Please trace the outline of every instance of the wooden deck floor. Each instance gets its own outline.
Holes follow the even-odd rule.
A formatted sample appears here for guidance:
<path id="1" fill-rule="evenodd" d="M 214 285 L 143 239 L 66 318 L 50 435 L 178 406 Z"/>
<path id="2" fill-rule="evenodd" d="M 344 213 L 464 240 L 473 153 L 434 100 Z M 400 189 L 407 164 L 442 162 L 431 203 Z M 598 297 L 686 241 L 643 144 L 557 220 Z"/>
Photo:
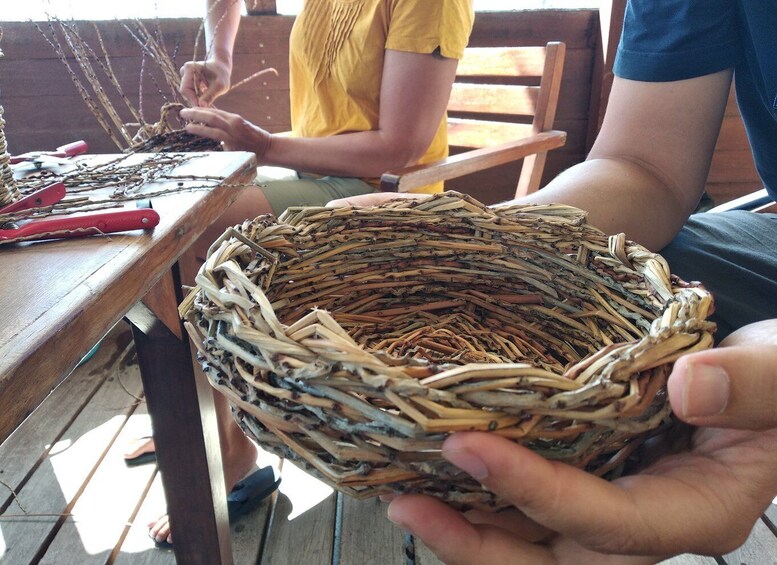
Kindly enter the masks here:
<path id="1" fill-rule="evenodd" d="M 155 465 L 126 468 L 121 454 L 129 439 L 149 434 L 150 425 L 142 398 L 142 388 L 128 328 L 122 323 L 111 332 L 92 359 L 76 369 L 0 448 L 0 564 L 46 563 L 59 565 L 102 563 L 164 565 L 176 562 L 171 551 L 156 549 L 147 535 L 146 523 L 164 511 L 162 487 Z M 330 488 L 285 462 L 263 452 L 257 464 L 274 464 L 284 478 L 279 493 L 231 526 L 236 565 L 270 564 L 343 565 L 379 564 L 436 565 L 440 562 L 425 548 L 387 521 L 383 504 L 376 500 L 359 502 L 333 493 Z M 777 565 L 777 504 L 772 506 L 741 550 L 720 558 L 682 556 L 665 562 L 672 565 L 709 564 Z"/>

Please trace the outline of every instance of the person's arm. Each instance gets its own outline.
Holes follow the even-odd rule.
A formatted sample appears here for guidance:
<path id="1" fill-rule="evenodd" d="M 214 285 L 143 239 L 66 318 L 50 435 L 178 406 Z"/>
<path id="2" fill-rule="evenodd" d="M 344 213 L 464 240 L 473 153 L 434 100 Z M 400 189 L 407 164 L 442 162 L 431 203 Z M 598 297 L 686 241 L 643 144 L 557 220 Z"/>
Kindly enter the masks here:
<path id="1" fill-rule="evenodd" d="M 443 118 L 457 67 L 457 60 L 434 54 L 423 54 L 386 50 L 381 86 L 379 121 L 378 128 L 371 131 L 355 132 L 320 138 L 302 138 L 273 136 L 237 115 L 213 110 L 186 110 L 181 113 L 182 118 L 196 122 L 185 126 L 188 132 L 222 141 L 228 149 L 254 151 L 262 164 L 282 166 L 315 173 L 359 177 L 377 177 L 387 170 L 414 164 L 428 149 Z"/>
<path id="2" fill-rule="evenodd" d="M 193 106 L 209 107 L 215 99 L 229 90 L 232 67 L 232 59 L 234 44 L 240 22 L 240 0 L 207 0 L 204 22 L 206 45 L 206 53 L 205 60 L 200 62 L 187 62 L 181 68 L 182 79 L 179 91 Z"/>
<path id="3" fill-rule="evenodd" d="M 677 232 L 698 203 L 703 191 L 729 92 L 732 72 L 728 70 L 683 81 L 656 83 L 632 81 L 616 77 L 610 96 L 603 126 L 586 161 L 567 170 L 537 192 L 521 200 L 536 203 L 558 202 L 576 206 L 589 212 L 589 221 L 607 233 L 625 233 L 629 238 L 655 250 L 661 249 Z"/>
<path id="4" fill-rule="evenodd" d="M 626 233 L 629 238 L 655 250 L 661 249 L 675 235 L 697 204 L 701 196 L 723 116 L 731 82 L 731 70 L 683 81 L 657 83 L 639 82 L 618 78 L 614 80 L 602 129 L 586 161 L 568 169 L 539 191 L 513 202 L 546 203 L 563 203 L 589 211 L 589 222 L 607 233 Z M 397 197 L 392 192 L 347 198 L 331 202 L 329 206 L 369 206 Z"/>

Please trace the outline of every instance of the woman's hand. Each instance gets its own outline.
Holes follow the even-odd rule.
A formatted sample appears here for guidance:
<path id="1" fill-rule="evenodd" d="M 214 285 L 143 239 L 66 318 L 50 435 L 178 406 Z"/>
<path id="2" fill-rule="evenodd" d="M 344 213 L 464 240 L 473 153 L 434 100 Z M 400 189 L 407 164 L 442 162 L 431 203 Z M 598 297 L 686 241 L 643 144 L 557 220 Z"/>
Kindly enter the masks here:
<path id="1" fill-rule="evenodd" d="M 389 518 L 424 541 L 439 558 L 450 564 L 497 563 L 653 563 L 665 557 L 686 552 L 714 555 L 728 552 L 743 544 L 753 526 L 777 492 L 777 320 L 750 325 L 728 337 L 719 349 L 690 354 L 677 362 L 669 381 L 670 400 L 679 417 L 689 422 L 741 429 L 700 428 L 695 431 L 690 451 L 663 457 L 637 475 L 623 477 L 610 483 L 572 467 L 548 460 L 501 437 L 480 433 L 455 434 L 443 444 L 443 456 L 479 480 L 487 488 L 510 501 L 516 508 L 498 514 L 471 512 L 464 516 L 435 499 L 416 495 L 398 496 L 389 506 Z"/>
<path id="2" fill-rule="evenodd" d="M 228 91 L 230 87 L 231 68 L 226 63 L 213 59 L 202 62 L 187 62 L 180 68 L 181 82 L 178 92 L 194 107 L 211 107 L 214 100 Z"/>
<path id="3" fill-rule="evenodd" d="M 239 115 L 212 108 L 193 108 L 181 110 L 180 114 L 181 118 L 188 121 L 185 130 L 190 133 L 222 142 L 225 150 L 232 151 L 246 151 L 255 152 L 260 163 L 270 147 L 272 138 L 270 133 L 246 120 Z"/>

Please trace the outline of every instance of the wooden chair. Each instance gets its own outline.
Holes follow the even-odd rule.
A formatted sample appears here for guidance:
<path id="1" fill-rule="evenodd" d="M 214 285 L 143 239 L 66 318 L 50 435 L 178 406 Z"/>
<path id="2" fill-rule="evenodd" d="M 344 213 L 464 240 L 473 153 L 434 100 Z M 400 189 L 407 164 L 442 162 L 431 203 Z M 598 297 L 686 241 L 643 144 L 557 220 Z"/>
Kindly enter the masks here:
<path id="1" fill-rule="evenodd" d="M 747 210 L 755 212 L 777 213 L 777 204 L 771 199 L 765 188 L 758 191 L 753 192 L 711 208 L 709 211 L 715 213 L 736 210 Z"/>
<path id="2" fill-rule="evenodd" d="M 381 178 L 381 190 L 405 192 L 440 181 L 451 179 L 523 158 L 523 164 L 516 192 L 516 198 L 535 191 L 539 188 L 548 150 L 564 146 L 567 132 L 552 130 L 557 106 L 565 54 L 565 43 L 551 42 L 544 46 L 488 48 L 467 48 L 459 64 L 448 107 L 448 134 L 450 147 L 465 148 L 469 150 L 436 162 L 387 172 Z"/>

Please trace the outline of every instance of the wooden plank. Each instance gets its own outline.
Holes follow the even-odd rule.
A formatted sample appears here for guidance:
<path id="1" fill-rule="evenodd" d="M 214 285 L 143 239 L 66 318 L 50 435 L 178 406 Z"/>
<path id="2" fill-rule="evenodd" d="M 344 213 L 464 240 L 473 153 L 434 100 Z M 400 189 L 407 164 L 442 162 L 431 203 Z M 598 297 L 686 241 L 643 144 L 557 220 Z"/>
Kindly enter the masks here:
<path id="1" fill-rule="evenodd" d="M 456 75 L 460 77 L 482 76 L 493 77 L 501 76 L 506 77 L 513 77 L 517 75 L 538 77 L 542 76 L 545 47 L 533 46 L 525 47 L 486 48 L 471 47 L 466 50 L 464 56 L 458 63 Z"/>
<path id="2" fill-rule="evenodd" d="M 742 196 L 746 195 L 763 188 L 763 183 L 759 180 L 754 181 L 725 183 L 708 183 L 705 188 L 706 191 L 716 204 L 721 204 Z"/>
<path id="3" fill-rule="evenodd" d="M 723 556 L 723 560 L 729 565 L 751 564 L 766 565 L 773 565 L 777 564 L 777 538 L 762 519 L 759 519 L 747 540 L 743 546 L 732 552 Z"/>
<path id="4" fill-rule="evenodd" d="M 174 552 L 179 562 L 194 565 L 229 564 L 233 563 L 226 499 L 227 495 L 213 390 L 203 374 L 195 373 L 196 360 L 187 338 L 182 340 L 174 334 L 142 303 L 138 303 L 126 314 L 132 324 L 145 396 L 152 419 L 157 460 L 163 481 L 172 536 L 175 540 Z M 172 276 L 175 282 L 167 286 L 176 293 L 162 302 L 177 311 L 174 306 L 183 300 L 177 267 L 163 277 Z"/>
<path id="5" fill-rule="evenodd" d="M 236 565 L 254 565 L 260 562 L 263 548 L 266 542 L 265 537 L 268 531 L 273 507 L 278 496 L 274 494 L 265 500 L 260 507 L 250 513 L 238 518 L 231 523 L 232 542 L 234 561 Z M 281 464 L 279 458 L 265 451 L 260 448 L 256 464 L 259 468 L 269 465 L 273 466 L 278 474 Z"/>
<path id="6" fill-rule="evenodd" d="M 755 168 L 752 154 L 750 150 L 736 150 L 732 151 L 715 151 L 707 180 L 708 183 L 725 182 L 739 182 L 756 181 L 760 179 Z"/>
<path id="7" fill-rule="evenodd" d="M 62 561 L 63 556 L 67 556 L 67 562 L 85 565 L 106 563 L 106 555 L 111 555 L 121 545 L 129 523 L 137 512 L 138 507 L 155 474 L 155 465 L 126 467 L 122 454 L 131 439 L 142 436 L 151 425 L 145 405 L 141 404 L 128 419 L 71 510 L 72 516 L 66 520 L 48 548 L 43 562 L 55 563 Z M 122 376 L 123 386 L 131 384 L 133 390 L 139 390 L 140 375 L 136 366 L 132 366 L 126 377 Z"/>
<path id="8" fill-rule="evenodd" d="M 9 144 L 28 131 L 54 131 L 58 129 L 65 129 L 71 137 L 78 136 L 81 131 L 100 127 L 82 99 L 74 92 L 61 95 L 33 97 L 16 97 L 3 100 L 4 108 L 10 108 L 5 114 L 7 124 L 6 131 Z M 238 113 L 264 127 L 275 125 L 290 125 L 288 91 L 247 90 L 240 96 L 233 94 L 226 95 L 219 100 L 218 107 L 224 110 Z M 165 99 L 155 95 L 145 99 L 147 120 L 158 120 L 160 108 Z M 125 110 L 117 107 L 121 117 L 128 122 L 132 120 L 131 115 L 125 114 Z M 62 113 L 62 108 L 70 108 L 67 114 Z"/>
<path id="9" fill-rule="evenodd" d="M 502 85 L 478 85 L 455 83 L 452 88 L 448 109 L 452 112 L 487 113 L 492 112 L 495 106 L 503 109 L 502 115 L 525 116 L 534 115 L 538 99 L 539 87 Z"/>
<path id="10" fill-rule="evenodd" d="M 115 556 L 114 565 L 175 565 L 176 561 L 172 549 L 157 549 L 148 534 L 148 523 L 165 513 L 164 493 L 160 475 L 156 473 L 150 488 L 143 500 L 140 507 L 130 526 L 119 550 Z M 243 565 L 237 561 L 235 565 Z"/>
<path id="11" fill-rule="evenodd" d="M 717 565 L 717 561 L 713 557 L 709 557 L 689 554 L 684 554 L 660 562 L 660 565 Z M 415 565 L 443 565 L 443 562 L 438 559 L 425 545 L 422 541 L 416 538 L 414 541 L 415 545 L 415 557 L 416 555 Z"/>
<path id="12" fill-rule="evenodd" d="M 614 77 L 612 69 L 622 29 L 626 6 L 626 0 L 608 0 L 600 4 L 599 15 L 594 31 L 595 49 L 593 56 L 593 67 L 590 83 L 589 130 L 585 148 L 587 153 L 590 149 L 599 131 L 605 112 Z"/>
<path id="13" fill-rule="evenodd" d="M 33 59 L 2 62 L 3 73 L 12 78 L 3 81 L 3 99 L 17 97 L 26 97 L 37 98 L 41 96 L 49 97 L 53 95 L 78 94 L 66 65 L 57 59 Z M 279 74 L 268 73 L 235 89 L 238 93 L 254 90 L 281 90 L 288 91 L 288 53 L 273 53 L 260 55 L 236 53 L 234 57 L 234 75 L 232 80 L 235 84 L 255 73 L 270 67 L 275 68 Z M 143 59 L 139 53 L 132 56 L 110 57 L 114 76 L 130 101 L 137 106 L 138 92 L 141 86 L 144 95 L 154 95 L 161 89 L 168 97 L 170 93 L 159 67 Z M 108 75 L 95 63 L 96 76 L 118 109 L 121 103 L 120 99 L 112 95 L 117 90 L 108 80 Z M 71 59 L 70 66 L 87 90 L 92 88 L 79 69 Z M 142 83 L 140 79 L 141 67 L 143 71 Z"/>
<path id="14" fill-rule="evenodd" d="M 45 397 L 59 379 L 71 372 L 81 356 L 125 314 L 136 300 L 143 296 L 180 255 L 238 194 L 235 189 L 171 195 L 154 199 L 154 205 L 163 220 L 152 232 L 54 241 L 39 245 L 20 246 L 3 249 L 4 270 L 0 271 L 1 284 L 6 291 L 0 295 L 0 308 L 12 322 L 5 325 L 0 333 L 0 438 L 5 438 Z M 221 176 L 227 184 L 244 182 L 254 176 L 254 159 L 247 153 L 213 153 L 181 167 L 177 173 Z M 48 354 L 40 355 L 39 346 Z M 87 311 L 89 315 L 73 315 Z M 163 182 L 155 188 L 165 188 Z"/>
<path id="15" fill-rule="evenodd" d="M 294 19 L 293 15 L 242 18 L 236 42 L 237 47 L 235 53 L 266 53 L 271 51 L 288 53 L 288 39 Z M 177 54 L 176 60 L 189 60 L 193 53 L 194 45 L 198 42 L 198 58 L 202 60 L 204 44 L 200 29 L 202 21 L 198 18 L 141 19 L 147 29 L 154 30 L 158 28 L 170 55 Z M 4 64 L 10 60 L 57 59 L 56 53 L 37 30 L 33 22 L 3 22 L 3 38 Z M 96 23 L 99 31 L 112 56 L 138 56 L 140 45 L 128 32 L 125 25 L 134 30 L 135 24 L 130 20 L 110 20 Z M 99 46 L 99 40 L 90 22 L 75 22 L 80 36 L 96 51 Z M 47 34 L 51 34 L 47 22 L 36 22 Z"/>
<path id="16" fill-rule="evenodd" d="M 471 195 L 486 204 L 493 204 L 506 201 L 514 197 L 522 163 L 522 159 L 515 162 L 463 177 L 446 181 L 446 189 L 454 190 Z M 549 152 L 544 174 L 543 183 L 546 183 L 557 174 L 584 159 L 585 155 L 564 153 L 562 148 Z"/>
<path id="17" fill-rule="evenodd" d="M 166 509 L 164 493 L 162 486 L 161 477 L 157 474 L 146 496 L 142 500 L 142 505 L 133 520 L 119 550 L 116 554 L 115 565 L 175 565 L 175 558 L 172 550 L 156 548 L 153 541 L 148 535 L 148 524 L 164 514 Z M 260 507 L 248 514 L 240 517 L 231 524 L 233 554 L 235 565 L 254 565 L 259 561 L 264 531 L 268 524 L 272 506 L 272 499 L 268 498 Z M 279 465 L 278 458 L 260 449 L 257 466 Z"/>
<path id="18" fill-rule="evenodd" d="M 341 542 L 340 547 L 340 564 L 345 565 L 404 565 L 406 561 L 403 551 L 403 532 L 389 521 L 386 515 L 387 505 L 376 498 L 360 501 L 344 495 Z"/>
<path id="19" fill-rule="evenodd" d="M 776 533 L 770 529 L 768 521 L 759 520 L 745 544 L 738 550 L 724 556 L 722 561 L 729 565 L 752 564 L 777 564 L 777 540 Z M 715 565 L 720 562 L 712 557 L 690 554 L 684 554 L 659 562 L 663 565 Z M 415 539 L 415 554 L 416 558 L 415 565 L 440 565 L 441 563 L 427 547 L 420 540 Z M 777 520 L 777 503 L 771 505 L 767 513 L 773 520 Z"/>
<path id="20" fill-rule="evenodd" d="M 4 482 L 19 491 L 27 479 L 27 475 L 45 460 L 51 447 L 58 441 L 68 426 L 101 387 L 115 365 L 125 362 L 124 354 L 131 339 L 131 335 L 126 325 L 120 324 L 109 335 L 114 337 L 107 338 L 89 362 L 77 368 L 72 375 L 53 391 L 46 401 L 46 405 L 38 408 L 30 416 L 0 447 L 0 472 Z M 5 509 L 12 501 L 11 494 L 0 488 L 0 508 Z"/>
<path id="21" fill-rule="evenodd" d="M 429 548 L 418 538 L 413 539 L 415 551 L 415 565 L 443 565 L 443 562 L 439 560 Z"/>
<path id="22" fill-rule="evenodd" d="M 436 163 L 434 168 L 426 168 L 422 165 L 407 168 L 402 170 L 400 176 L 393 172 L 384 173 L 381 179 L 381 190 L 389 190 L 393 183 L 398 191 L 404 192 L 442 180 L 446 180 L 465 175 L 502 164 L 509 163 L 526 156 L 563 146 L 565 139 L 565 134 L 559 131 L 551 130 L 538 133 L 531 137 L 521 139 L 499 146 L 476 149 L 465 154 L 454 155 Z"/>
<path id="23" fill-rule="evenodd" d="M 661 565 L 716 565 L 719 563 L 715 558 L 707 556 L 691 554 L 683 554 L 674 557 L 667 560 L 661 561 Z"/>
<path id="24" fill-rule="evenodd" d="M 245 0 L 246 10 L 249 15 L 275 14 L 277 13 L 276 0 Z"/>
<path id="25" fill-rule="evenodd" d="M 73 422 L 29 480 L 18 493 L 21 504 L 29 514 L 53 514 L 58 516 L 38 517 L 25 517 L 3 520 L 3 535 L 6 546 L 6 558 L 12 563 L 26 563 L 41 557 L 41 548 L 45 548 L 60 528 L 65 518 L 57 515 L 69 512 L 78 501 L 91 479 L 93 474 L 136 406 L 134 397 L 142 392 L 136 366 L 119 369 L 120 378 L 107 379 L 89 403 Z M 2 516 L 21 513 L 19 507 L 13 503 Z M 109 540 L 110 548 L 105 548 L 103 557 L 109 555 L 116 540 Z"/>
<path id="26" fill-rule="evenodd" d="M 718 138 L 715 151 L 728 151 L 743 150 L 750 151 L 750 147 L 743 121 L 738 114 L 731 116 L 725 116 L 722 125 Z"/>
<path id="27" fill-rule="evenodd" d="M 284 461 L 282 467 L 283 480 L 274 506 L 270 525 L 260 565 L 330 565 L 333 559 L 336 503 L 332 489 L 299 469 L 288 461 Z"/>
<path id="28" fill-rule="evenodd" d="M 771 529 L 775 536 L 777 536 L 777 498 L 775 498 L 771 505 L 767 509 L 764 515 L 764 519 L 767 526 Z"/>
<path id="29" fill-rule="evenodd" d="M 739 116 L 740 114 L 738 103 L 736 97 L 735 86 L 732 80 L 732 83 L 725 111 L 725 116 Z"/>
<path id="30" fill-rule="evenodd" d="M 470 46 L 488 46 L 499 47 L 519 45 L 535 45 L 544 44 L 550 41 L 564 41 L 569 49 L 584 48 L 593 48 L 594 44 L 592 32 L 595 28 L 594 22 L 598 16 L 598 10 L 580 9 L 582 10 L 534 10 L 526 11 L 516 10 L 500 12 L 477 12 L 470 40 Z"/>
<path id="31" fill-rule="evenodd" d="M 494 145 L 530 135 L 534 132 L 531 124 L 521 124 L 449 118 L 448 123 L 448 143 L 453 147 L 467 148 L 480 147 L 487 145 Z"/>

